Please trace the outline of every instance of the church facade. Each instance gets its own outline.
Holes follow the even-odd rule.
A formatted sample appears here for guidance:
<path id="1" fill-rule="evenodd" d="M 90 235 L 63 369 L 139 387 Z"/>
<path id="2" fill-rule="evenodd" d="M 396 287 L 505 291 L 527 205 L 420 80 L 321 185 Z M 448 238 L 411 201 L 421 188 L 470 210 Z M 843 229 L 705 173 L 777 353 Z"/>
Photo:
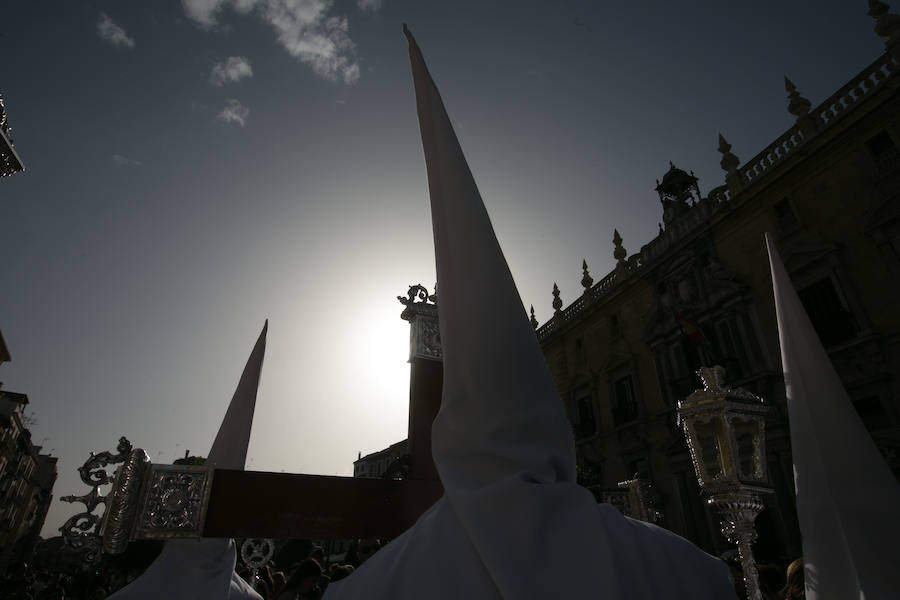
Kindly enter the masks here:
<path id="1" fill-rule="evenodd" d="M 582 483 L 599 493 L 635 476 L 650 483 L 651 497 L 663 525 L 716 554 L 731 547 L 719 533 L 718 518 L 704 504 L 676 413 L 677 403 L 702 385 L 695 374 L 699 366 L 723 365 L 731 387 L 742 387 L 762 397 L 769 406 L 766 447 L 772 493 L 756 523 L 761 534 L 756 551 L 764 557 L 789 558 L 800 556 L 788 423 L 774 303 L 764 233 L 770 231 L 802 301 L 857 410 L 894 472 L 900 474 L 900 313 L 896 310 L 900 291 L 900 24 L 875 2 L 876 33 L 885 38 L 888 51 L 815 108 L 786 78 L 787 110 L 796 118 L 794 125 L 754 157 L 742 163 L 724 138 L 718 139 L 724 183 L 702 197 L 696 176 L 673 165 L 657 184 L 664 224 L 656 237 L 630 256 L 618 231 L 613 232 L 614 270 L 595 283 L 584 264 L 583 293 L 565 308 L 554 285 L 554 315 L 535 330 L 573 425 Z"/>

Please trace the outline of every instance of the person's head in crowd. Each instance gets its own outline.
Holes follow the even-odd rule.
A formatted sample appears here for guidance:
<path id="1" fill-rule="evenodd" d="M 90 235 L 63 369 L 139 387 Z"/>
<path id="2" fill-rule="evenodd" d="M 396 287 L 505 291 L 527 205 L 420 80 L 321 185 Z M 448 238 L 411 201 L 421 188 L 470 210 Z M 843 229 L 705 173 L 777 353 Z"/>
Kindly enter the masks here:
<path id="1" fill-rule="evenodd" d="M 314 598 L 324 590 L 321 580 L 323 575 L 321 567 L 315 559 L 307 558 L 296 566 L 279 594 L 279 598 Z"/>
<path id="2" fill-rule="evenodd" d="M 764 563 L 757 565 L 760 589 L 764 599 L 768 600 L 770 599 L 774 600 L 780 598 L 780 591 L 783 587 L 785 583 L 785 579 L 784 570 L 775 564 Z"/>
<path id="3" fill-rule="evenodd" d="M 330 581 L 337 581 L 345 578 L 352 574 L 354 570 L 353 566 L 348 564 L 344 565 L 332 564 L 329 571 Z"/>
<path id="4" fill-rule="evenodd" d="M 272 581 L 274 586 L 274 590 L 279 590 L 285 586 L 286 582 L 286 577 L 284 571 L 276 571 L 272 573 Z"/>
<path id="5" fill-rule="evenodd" d="M 357 555 L 358 563 L 361 565 L 376 552 L 381 546 L 379 540 L 374 538 L 365 538 L 358 541 Z"/>
<path id="6" fill-rule="evenodd" d="M 794 560 L 787 568 L 786 573 L 786 583 L 781 592 L 782 596 L 785 600 L 804 599 L 805 595 L 804 564 L 802 558 Z"/>
<path id="7" fill-rule="evenodd" d="M 324 550 L 321 546 L 315 545 L 310 552 L 309 557 L 317 561 L 320 565 L 324 565 L 327 563 Z"/>

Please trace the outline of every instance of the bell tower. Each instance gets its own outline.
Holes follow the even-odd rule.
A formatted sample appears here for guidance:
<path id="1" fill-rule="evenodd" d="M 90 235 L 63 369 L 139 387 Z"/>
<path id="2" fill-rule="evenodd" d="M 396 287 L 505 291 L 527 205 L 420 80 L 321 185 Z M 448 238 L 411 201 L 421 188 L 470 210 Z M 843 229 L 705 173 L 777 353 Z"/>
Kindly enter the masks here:
<path id="1" fill-rule="evenodd" d="M 670 161 L 670 167 L 663 177 L 661 183 L 658 179 L 655 189 L 658 193 L 663 209 L 663 221 L 667 226 L 675 219 L 685 213 L 688 209 L 701 200 L 698 179 L 692 172 L 688 173 L 678 168 Z"/>

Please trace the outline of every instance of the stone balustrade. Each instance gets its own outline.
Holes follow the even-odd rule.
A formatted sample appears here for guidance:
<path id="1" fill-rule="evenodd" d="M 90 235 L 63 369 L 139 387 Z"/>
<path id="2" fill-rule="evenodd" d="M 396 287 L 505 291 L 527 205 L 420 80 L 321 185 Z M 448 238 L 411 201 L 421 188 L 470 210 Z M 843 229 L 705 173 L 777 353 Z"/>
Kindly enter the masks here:
<path id="1" fill-rule="evenodd" d="M 835 123 L 853 107 L 872 94 L 900 71 L 900 65 L 886 52 L 844 86 L 796 123 L 766 148 L 738 169 L 744 189 L 761 179 L 795 152 L 797 148 Z M 536 331 L 539 341 L 544 340 L 614 289 L 625 275 L 638 270 L 644 265 L 654 262 L 696 229 L 708 223 L 713 214 L 734 201 L 726 185 L 713 189 L 687 212 L 668 225 L 657 237 L 642 248 L 641 252 L 619 263 L 614 270 L 586 291 L 568 307 L 555 313 L 553 317 Z"/>

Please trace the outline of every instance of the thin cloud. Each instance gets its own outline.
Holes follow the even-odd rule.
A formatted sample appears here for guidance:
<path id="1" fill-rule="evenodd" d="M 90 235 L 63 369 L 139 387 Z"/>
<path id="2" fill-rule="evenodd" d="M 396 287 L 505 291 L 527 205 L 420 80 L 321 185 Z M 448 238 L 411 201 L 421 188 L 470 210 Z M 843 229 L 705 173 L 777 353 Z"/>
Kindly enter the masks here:
<path id="1" fill-rule="evenodd" d="M 244 127 L 250 112 L 248 108 L 235 99 L 228 99 L 224 108 L 217 116 L 218 119 L 229 124 L 234 123 Z"/>
<path id="2" fill-rule="evenodd" d="M 114 163 L 120 166 L 142 166 L 142 162 L 128 157 L 123 155 L 118 154 L 114 154 L 111 158 Z"/>
<path id="3" fill-rule="evenodd" d="M 218 87 L 220 87 L 227 83 L 237 82 L 244 78 L 248 78 L 253 76 L 252 68 L 248 58 L 241 56 L 229 57 L 224 61 L 216 63 L 213 67 L 210 74 L 210 83 Z"/>
<path id="4" fill-rule="evenodd" d="M 363 11 L 367 11 L 376 12 L 381 9 L 382 1 L 380 0 L 358 0 L 357 3 L 359 9 Z"/>
<path id="5" fill-rule="evenodd" d="M 129 48 L 133 48 L 135 44 L 134 39 L 128 36 L 124 29 L 112 21 L 112 19 L 104 13 L 100 12 L 98 17 L 97 26 L 97 32 L 100 38 L 117 46 L 125 46 Z"/>
<path id="6" fill-rule="evenodd" d="M 224 9 L 231 8 L 241 15 L 254 14 L 272 27 L 281 46 L 300 62 L 311 67 L 316 74 L 331 81 L 341 80 L 347 84 L 353 84 L 359 79 L 360 69 L 355 60 L 355 44 L 350 37 L 347 17 L 330 15 L 332 0 L 182 0 L 182 5 L 187 16 L 204 29 L 214 29 L 219 27 L 218 17 Z"/>

